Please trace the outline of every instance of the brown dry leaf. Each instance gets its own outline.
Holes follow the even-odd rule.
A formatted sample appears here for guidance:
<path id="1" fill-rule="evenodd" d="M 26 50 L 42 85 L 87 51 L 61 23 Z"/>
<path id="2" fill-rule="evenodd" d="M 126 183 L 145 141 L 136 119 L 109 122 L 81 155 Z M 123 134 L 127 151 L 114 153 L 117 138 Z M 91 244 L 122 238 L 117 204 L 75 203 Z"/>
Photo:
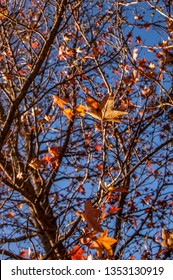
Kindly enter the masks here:
<path id="1" fill-rule="evenodd" d="M 108 236 L 108 229 L 107 229 L 102 233 L 101 233 L 97 239 L 92 243 L 91 247 L 97 250 L 97 256 L 100 257 L 101 257 L 102 252 L 105 252 L 107 255 L 112 256 L 113 254 L 112 245 L 117 242 L 117 240 L 113 238 Z"/>
<path id="2" fill-rule="evenodd" d="M 171 248 L 173 249 L 173 233 L 169 233 L 167 230 L 163 229 L 162 230 L 162 241 L 161 245 L 164 247 Z"/>
<path id="3" fill-rule="evenodd" d="M 120 123 L 120 119 L 119 118 L 124 115 L 128 113 L 127 112 L 119 111 L 114 110 L 114 100 L 113 96 L 107 95 L 103 98 L 103 99 L 100 104 L 93 99 L 91 98 L 87 98 L 86 101 L 87 106 L 89 111 L 87 113 L 93 117 L 99 120 L 115 122 Z"/>
<path id="4" fill-rule="evenodd" d="M 87 223 L 89 228 L 92 229 L 96 230 L 98 232 L 103 232 L 103 230 L 99 222 L 98 221 L 99 216 L 100 218 L 101 212 L 100 210 L 93 207 L 92 204 L 91 200 L 87 200 L 89 201 L 86 201 L 84 208 L 84 213 L 83 211 L 82 215 L 84 219 Z"/>

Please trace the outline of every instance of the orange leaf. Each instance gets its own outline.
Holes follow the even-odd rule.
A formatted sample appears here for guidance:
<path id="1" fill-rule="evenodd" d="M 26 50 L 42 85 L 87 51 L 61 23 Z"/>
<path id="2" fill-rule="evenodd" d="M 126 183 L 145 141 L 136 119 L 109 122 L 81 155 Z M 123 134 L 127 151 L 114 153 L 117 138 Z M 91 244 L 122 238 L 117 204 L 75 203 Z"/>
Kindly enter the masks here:
<path id="1" fill-rule="evenodd" d="M 79 245 L 75 245 L 72 250 L 68 252 L 68 255 L 70 255 L 72 260 L 83 260 L 87 259 L 82 255 L 86 252 L 82 249 L 81 249 Z"/>
<path id="2" fill-rule="evenodd" d="M 95 147 L 96 152 L 97 151 L 101 151 L 102 149 L 101 145 L 97 144 Z"/>
<path id="3" fill-rule="evenodd" d="M 56 156 L 60 155 L 59 154 L 59 147 L 55 146 L 51 147 L 48 147 L 48 151 L 51 155 Z"/>
<path id="4" fill-rule="evenodd" d="M 64 107 L 67 103 L 67 101 L 62 99 L 58 96 L 53 95 L 53 99 L 54 99 L 53 103 L 58 105 L 59 107 L 63 109 Z"/>
<path id="5" fill-rule="evenodd" d="M 96 168 L 100 171 L 102 172 L 103 166 L 103 164 L 101 162 L 100 164 L 96 164 Z"/>
<path id="6" fill-rule="evenodd" d="M 107 188 L 108 191 L 117 192 L 128 192 L 127 188 L 123 187 L 121 187 L 117 188 L 113 186 Z"/>
<path id="7" fill-rule="evenodd" d="M 13 218 L 14 214 L 15 215 L 11 210 L 6 216 L 6 218 Z"/>
<path id="8" fill-rule="evenodd" d="M 110 214 L 114 214 L 116 212 L 121 209 L 122 208 L 120 208 L 116 206 L 110 206 L 109 212 Z"/>
<path id="9" fill-rule="evenodd" d="M 21 250 L 19 255 L 24 258 L 25 258 L 28 251 L 28 250 L 23 249 Z"/>
<path id="10" fill-rule="evenodd" d="M 96 109 L 96 111 L 99 107 L 99 103 L 92 98 L 88 97 L 87 96 L 86 101 L 87 106 L 90 110 L 90 108 Z"/>
<path id="11" fill-rule="evenodd" d="M 41 162 L 44 164 L 42 165 L 46 165 L 49 161 L 50 162 L 51 157 L 47 154 L 41 159 Z"/>
<path id="12" fill-rule="evenodd" d="M 73 111 L 69 108 L 68 108 L 63 111 L 63 112 L 70 121 L 73 121 L 73 118 L 72 118 L 74 115 Z"/>
<path id="13" fill-rule="evenodd" d="M 38 43 L 34 42 L 30 45 L 34 48 L 36 49 L 40 48 L 39 47 Z"/>
<path id="14" fill-rule="evenodd" d="M 83 116 L 85 115 L 86 107 L 84 105 L 80 104 L 75 108 L 75 111 L 78 115 Z"/>
<path id="15" fill-rule="evenodd" d="M 113 254 L 112 245 L 117 242 L 117 240 L 113 238 L 108 236 L 108 231 L 107 229 L 102 233 L 101 233 L 97 239 L 92 243 L 91 248 L 96 249 L 97 251 L 98 258 L 99 257 L 101 257 L 102 251 L 106 253 L 107 255 L 112 256 Z"/>
<path id="16" fill-rule="evenodd" d="M 120 123 L 120 119 L 119 118 L 124 115 L 128 113 L 127 112 L 119 111 L 114 110 L 114 97 L 109 95 L 106 95 L 102 100 L 100 104 L 93 99 L 91 98 L 87 98 L 86 101 L 87 106 L 89 111 L 87 113 L 93 117 L 101 121 L 108 121 Z"/>

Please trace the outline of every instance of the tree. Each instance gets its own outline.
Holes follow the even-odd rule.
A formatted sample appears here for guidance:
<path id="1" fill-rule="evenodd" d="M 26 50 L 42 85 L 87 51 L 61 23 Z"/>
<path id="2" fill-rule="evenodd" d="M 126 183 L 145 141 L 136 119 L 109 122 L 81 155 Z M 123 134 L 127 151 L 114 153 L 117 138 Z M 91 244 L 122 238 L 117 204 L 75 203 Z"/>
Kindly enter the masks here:
<path id="1" fill-rule="evenodd" d="M 171 258 L 173 244 L 172 240 L 173 222 L 172 213 L 173 201 L 172 184 L 173 174 L 173 138 L 172 111 L 173 103 L 172 80 L 172 50 L 173 22 L 171 12 L 171 1 L 79 1 L 57 0 L 29 1 L 4 1 L 0 2 L 1 39 L 0 68 L 0 154 L 1 202 L 0 251 L 2 258 L 9 259 L 165 259 Z"/>

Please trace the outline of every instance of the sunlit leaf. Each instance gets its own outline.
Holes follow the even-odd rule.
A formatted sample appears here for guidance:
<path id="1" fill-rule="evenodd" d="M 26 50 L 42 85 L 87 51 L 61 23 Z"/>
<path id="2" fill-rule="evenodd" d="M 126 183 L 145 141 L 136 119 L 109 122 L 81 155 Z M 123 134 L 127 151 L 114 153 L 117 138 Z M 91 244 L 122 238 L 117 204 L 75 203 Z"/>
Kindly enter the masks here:
<path id="1" fill-rule="evenodd" d="M 59 107 L 63 109 L 64 107 L 67 103 L 67 101 L 60 98 L 59 96 L 53 95 L 53 99 L 54 99 L 53 103 L 58 105 Z"/>
<path id="2" fill-rule="evenodd" d="M 75 109 L 75 111 L 78 115 L 82 116 L 85 116 L 86 108 L 84 105 L 80 104 L 79 103 Z"/>
<path id="3" fill-rule="evenodd" d="M 58 146 L 54 146 L 52 147 L 48 147 L 48 151 L 51 155 L 56 156 L 60 155 L 59 154 L 59 147 Z"/>
<path id="4" fill-rule="evenodd" d="M 63 109 L 63 114 L 65 114 L 67 118 L 71 121 L 73 121 L 73 117 L 74 115 L 73 111 L 69 108 L 68 108 L 64 110 Z"/>
<path id="5" fill-rule="evenodd" d="M 113 254 L 112 245 L 116 243 L 117 241 L 117 240 L 113 238 L 108 236 L 108 229 L 107 229 L 102 233 L 101 233 L 97 239 L 93 241 L 92 246 L 91 244 L 91 248 L 93 248 L 97 250 L 97 253 L 98 257 L 101 257 L 102 252 L 105 252 L 108 256 L 112 256 Z"/>
<path id="6" fill-rule="evenodd" d="M 34 169 L 36 170 L 40 168 L 44 167 L 43 162 L 37 159 L 38 158 L 33 158 L 29 164 L 29 166 L 30 166 Z"/>
<path id="7" fill-rule="evenodd" d="M 106 95 L 103 99 L 100 104 L 91 98 L 86 100 L 87 108 L 88 106 L 88 111 L 87 113 L 93 117 L 101 121 L 101 120 L 105 121 L 109 121 L 113 122 L 120 123 L 120 117 L 128 113 L 126 112 L 113 110 L 114 106 L 114 100 L 113 96 Z"/>

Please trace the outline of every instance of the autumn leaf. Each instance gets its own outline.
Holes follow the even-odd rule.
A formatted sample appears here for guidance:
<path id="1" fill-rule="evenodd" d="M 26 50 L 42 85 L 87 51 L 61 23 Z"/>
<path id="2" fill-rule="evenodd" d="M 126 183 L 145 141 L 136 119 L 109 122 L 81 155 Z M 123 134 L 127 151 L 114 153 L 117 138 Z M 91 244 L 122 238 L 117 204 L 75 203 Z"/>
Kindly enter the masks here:
<path id="1" fill-rule="evenodd" d="M 59 147 L 55 146 L 51 147 L 48 147 L 48 151 L 51 155 L 56 156 L 60 155 L 59 154 Z"/>
<path id="2" fill-rule="evenodd" d="M 6 218 L 10 218 L 10 219 L 14 217 L 15 213 L 14 215 L 14 212 L 10 211 L 6 216 Z"/>
<path id="3" fill-rule="evenodd" d="M 116 243 L 117 241 L 117 240 L 113 238 L 108 236 L 108 229 L 107 229 L 102 233 L 101 233 L 97 239 L 93 241 L 92 245 L 91 243 L 91 248 L 96 249 L 97 251 L 97 256 L 100 257 L 101 257 L 102 252 L 105 252 L 108 256 L 112 256 L 113 254 L 112 245 Z"/>
<path id="4" fill-rule="evenodd" d="M 75 109 L 75 112 L 76 114 L 81 116 L 85 116 L 86 108 L 84 105 L 80 104 L 79 103 Z"/>
<path id="5" fill-rule="evenodd" d="M 115 192 L 128 192 L 128 189 L 124 187 L 119 187 L 119 188 L 112 186 L 111 186 L 107 188 L 108 191 Z"/>
<path id="6" fill-rule="evenodd" d="M 44 165 L 45 165 L 50 162 L 51 156 L 50 157 L 47 153 L 41 160 L 41 161 L 43 164 Z"/>
<path id="7" fill-rule="evenodd" d="M 54 98 L 53 103 L 58 105 L 60 108 L 64 109 L 64 107 L 67 103 L 67 101 L 60 98 L 59 96 L 53 95 L 53 100 Z"/>
<path id="8" fill-rule="evenodd" d="M 84 208 L 84 212 L 81 213 L 82 218 L 87 222 L 89 228 L 92 229 L 96 230 L 98 232 L 103 232 L 103 230 L 98 220 L 99 216 L 100 218 L 101 212 L 100 210 L 93 207 L 92 204 L 91 200 L 89 200 L 85 202 Z"/>
<path id="9" fill-rule="evenodd" d="M 72 118 L 74 115 L 73 111 L 69 108 L 68 108 L 64 110 L 63 113 L 64 114 L 65 114 L 67 118 L 71 121 L 73 121 L 73 118 Z"/>
<path id="10" fill-rule="evenodd" d="M 82 255 L 86 252 L 78 245 L 75 245 L 72 250 L 68 252 L 68 254 L 71 258 L 73 260 L 85 260 L 86 258 L 86 257 Z"/>
<path id="11" fill-rule="evenodd" d="M 31 44 L 32 48 L 38 49 L 39 47 L 38 43 L 34 42 Z"/>
<path id="12" fill-rule="evenodd" d="M 22 249 L 21 250 L 19 255 L 23 258 L 25 258 L 27 254 L 28 250 Z"/>
<path id="13" fill-rule="evenodd" d="M 88 108 L 88 112 L 87 113 L 93 117 L 101 121 L 108 121 L 120 123 L 120 119 L 119 118 L 124 115 L 128 113 L 127 112 L 119 111 L 114 110 L 114 100 L 113 96 L 107 95 L 106 95 L 101 102 L 101 103 L 96 102 L 95 100 L 91 98 L 86 99 L 86 103 Z"/>
<path id="14" fill-rule="evenodd" d="M 92 108 L 96 110 L 99 109 L 99 103 L 92 98 L 88 97 L 87 96 L 86 101 L 87 106 L 90 110 Z"/>
<path id="15" fill-rule="evenodd" d="M 121 209 L 122 208 L 120 208 L 116 206 L 110 206 L 109 213 L 109 214 L 113 214 Z"/>
<path id="16" fill-rule="evenodd" d="M 37 159 L 38 158 L 33 158 L 29 164 L 29 166 L 36 170 L 44 167 L 44 166 L 43 162 Z"/>
<path id="17" fill-rule="evenodd" d="M 173 233 L 169 233 L 167 230 L 163 229 L 162 230 L 162 241 L 161 245 L 164 247 L 170 248 L 173 249 Z"/>

